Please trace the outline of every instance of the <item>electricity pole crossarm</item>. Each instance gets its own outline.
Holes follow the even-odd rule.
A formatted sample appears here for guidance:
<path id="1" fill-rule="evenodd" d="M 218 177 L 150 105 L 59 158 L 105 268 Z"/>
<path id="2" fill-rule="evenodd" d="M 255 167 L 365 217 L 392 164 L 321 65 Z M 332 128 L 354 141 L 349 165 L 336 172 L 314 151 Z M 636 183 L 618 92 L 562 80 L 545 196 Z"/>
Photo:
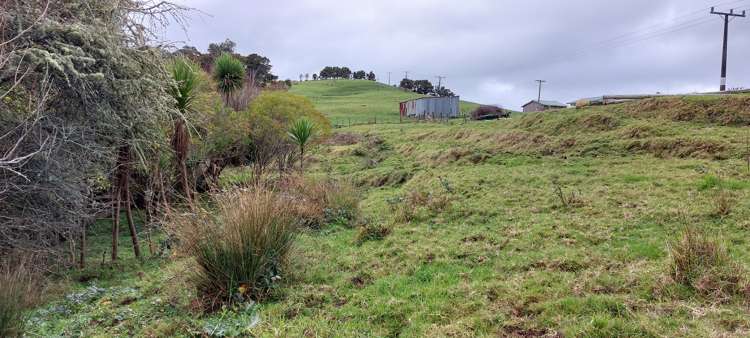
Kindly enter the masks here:
<path id="1" fill-rule="evenodd" d="M 436 88 L 442 88 L 442 80 L 446 78 L 445 76 L 436 76 L 436 77 L 438 80 L 438 87 Z"/>
<path id="2" fill-rule="evenodd" d="M 728 35 L 729 21 L 730 17 L 746 17 L 746 13 L 743 9 L 742 14 L 734 13 L 733 8 L 729 13 L 723 12 L 717 12 L 713 6 L 711 9 L 711 14 L 716 15 L 724 16 L 724 23 L 723 46 L 721 74 L 720 91 L 726 91 L 727 65 L 728 43 Z"/>

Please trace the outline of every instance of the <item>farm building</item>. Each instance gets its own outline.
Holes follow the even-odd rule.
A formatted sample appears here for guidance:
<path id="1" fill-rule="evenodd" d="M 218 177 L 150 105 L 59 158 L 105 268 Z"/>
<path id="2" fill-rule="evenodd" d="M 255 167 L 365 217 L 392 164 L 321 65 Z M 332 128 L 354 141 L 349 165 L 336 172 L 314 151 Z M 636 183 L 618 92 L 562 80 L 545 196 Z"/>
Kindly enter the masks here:
<path id="1" fill-rule="evenodd" d="M 523 112 L 538 112 L 553 109 L 567 108 L 567 105 L 556 101 L 552 101 L 540 100 L 542 101 L 533 100 L 523 105 Z"/>
<path id="2" fill-rule="evenodd" d="M 459 102 L 460 100 L 458 96 L 453 96 L 449 97 L 430 97 L 420 98 L 400 103 L 400 113 L 402 117 L 409 117 L 423 119 L 441 119 L 458 117 L 459 113 Z"/>

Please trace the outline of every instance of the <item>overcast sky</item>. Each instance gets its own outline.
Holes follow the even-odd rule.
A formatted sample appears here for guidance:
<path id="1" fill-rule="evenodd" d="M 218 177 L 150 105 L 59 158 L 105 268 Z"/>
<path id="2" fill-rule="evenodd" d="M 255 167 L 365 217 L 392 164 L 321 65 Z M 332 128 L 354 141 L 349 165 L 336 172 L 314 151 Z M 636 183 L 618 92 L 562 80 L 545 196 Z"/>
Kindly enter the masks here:
<path id="1" fill-rule="evenodd" d="M 347 66 L 354 70 L 375 71 L 380 82 L 386 82 L 391 71 L 391 83 L 397 83 L 408 69 L 410 78 L 437 81 L 436 76 L 446 76 L 445 85 L 464 99 L 487 104 L 498 104 L 514 109 L 537 96 L 536 78 L 547 80 L 541 98 L 566 102 L 579 98 L 609 94 L 676 93 L 717 90 L 719 82 L 723 20 L 709 14 L 709 6 L 717 5 L 717 10 L 750 9 L 750 0 L 565 0 L 464 0 L 460 1 L 434 0 L 180 0 L 184 4 L 202 11 L 207 15 L 192 15 L 187 33 L 171 28 L 167 37 L 205 50 L 208 44 L 229 38 L 237 43 L 237 51 L 243 54 L 258 53 L 270 58 L 274 73 L 283 78 L 295 79 L 302 73 L 316 73 L 325 66 Z M 750 74 L 747 61 L 750 56 L 750 19 L 736 18 L 730 25 L 728 87 L 750 87 Z"/>

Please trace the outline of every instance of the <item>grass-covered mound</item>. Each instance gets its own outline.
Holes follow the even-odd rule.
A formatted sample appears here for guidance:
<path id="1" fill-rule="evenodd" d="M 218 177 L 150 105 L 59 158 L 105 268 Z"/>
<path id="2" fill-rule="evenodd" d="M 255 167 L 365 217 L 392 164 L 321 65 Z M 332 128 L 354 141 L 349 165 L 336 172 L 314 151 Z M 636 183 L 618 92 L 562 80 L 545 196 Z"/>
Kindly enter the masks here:
<path id="1" fill-rule="evenodd" d="M 393 123 L 399 121 L 399 103 L 424 96 L 380 83 L 366 80 L 323 80 L 319 81 L 307 81 L 294 85 L 290 91 L 296 94 L 306 96 L 314 102 L 318 110 L 322 112 L 336 125 L 342 125 L 368 123 Z M 462 101 L 460 109 L 463 113 L 468 113 L 479 105 L 474 103 Z"/>

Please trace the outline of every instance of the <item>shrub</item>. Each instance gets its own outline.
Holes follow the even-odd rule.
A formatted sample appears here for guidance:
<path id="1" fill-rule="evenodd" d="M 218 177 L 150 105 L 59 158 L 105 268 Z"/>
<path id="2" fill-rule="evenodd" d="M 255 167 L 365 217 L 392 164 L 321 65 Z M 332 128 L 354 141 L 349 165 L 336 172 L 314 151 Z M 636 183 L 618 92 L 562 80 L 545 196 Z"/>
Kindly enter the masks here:
<path id="1" fill-rule="evenodd" d="M 26 262 L 11 264 L 6 262 L 0 270 L 0 337 L 11 337 L 22 336 L 24 331 L 26 319 L 26 310 L 34 306 L 40 298 L 41 290 L 38 275 L 31 270 Z"/>
<path id="2" fill-rule="evenodd" d="M 300 177 L 288 177 L 281 188 L 294 200 L 292 211 L 298 219 L 301 225 L 314 229 L 319 229 L 326 224 L 337 223 L 350 226 L 359 218 L 359 194 L 350 182 L 327 179 L 319 180 L 310 179 L 306 180 Z"/>
<path id="3" fill-rule="evenodd" d="M 713 215 L 719 217 L 724 217 L 729 215 L 732 211 L 736 202 L 734 196 L 730 192 L 723 190 L 719 190 L 713 197 L 714 203 L 714 208 Z"/>
<path id="4" fill-rule="evenodd" d="M 510 113 L 502 108 L 496 106 L 486 105 L 481 105 L 474 110 L 470 113 L 472 120 L 486 120 L 493 119 L 506 118 L 510 117 Z"/>
<path id="5" fill-rule="evenodd" d="M 392 229 L 390 226 L 385 225 L 378 223 L 368 223 L 362 225 L 359 230 L 356 239 L 357 244 L 360 245 L 367 241 L 371 241 L 382 240 L 391 233 Z"/>
<path id="6" fill-rule="evenodd" d="M 287 137 L 286 132 L 290 124 L 297 120 L 304 118 L 310 121 L 316 126 L 318 134 L 322 136 L 327 136 L 330 132 L 331 126 L 330 122 L 323 114 L 318 111 L 310 100 L 303 96 L 292 94 L 287 92 L 275 91 L 264 92 L 253 101 L 250 105 L 248 111 L 251 116 L 263 116 L 269 118 L 275 129 L 279 131 L 279 136 L 283 138 Z"/>
<path id="7" fill-rule="evenodd" d="M 280 279 L 286 266 L 288 252 L 292 244 L 296 228 L 293 215 L 288 208 L 289 203 L 278 194 L 264 190 L 255 190 L 227 194 L 217 199 L 218 213 L 215 217 L 205 215 L 179 218 L 173 223 L 173 229 L 183 243 L 187 254 L 195 258 L 198 268 L 193 278 L 197 290 L 203 304 L 207 310 L 214 310 L 222 303 L 251 299 L 261 301 L 267 297 Z"/>
<path id="8" fill-rule="evenodd" d="M 683 232 L 679 240 L 669 245 L 670 258 L 670 275 L 674 281 L 696 291 L 700 294 L 717 300 L 724 301 L 736 295 L 747 297 L 748 286 L 746 278 L 746 273 L 742 267 L 732 260 L 725 246 L 717 240 L 711 238 L 704 232 L 688 226 Z"/>

